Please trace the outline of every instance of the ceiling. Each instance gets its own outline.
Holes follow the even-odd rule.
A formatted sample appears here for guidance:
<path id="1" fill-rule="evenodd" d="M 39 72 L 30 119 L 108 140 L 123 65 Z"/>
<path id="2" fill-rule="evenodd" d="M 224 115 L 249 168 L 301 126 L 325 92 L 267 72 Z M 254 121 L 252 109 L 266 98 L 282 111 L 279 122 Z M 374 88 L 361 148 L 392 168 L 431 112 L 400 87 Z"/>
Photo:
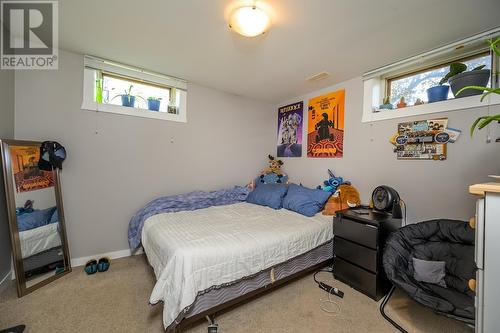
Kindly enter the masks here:
<path id="1" fill-rule="evenodd" d="M 273 25 L 267 34 L 254 38 L 241 37 L 228 29 L 226 19 L 228 10 L 243 0 L 60 0 L 59 28 L 61 48 L 80 53 L 98 56 L 166 74 L 235 94 L 277 103 L 360 75 L 366 71 L 500 25 L 500 1 L 496 0 L 311 0 L 261 0 L 270 8 Z M 322 71 L 332 73 L 329 78 L 316 82 L 309 82 L 305 79 Z"/>

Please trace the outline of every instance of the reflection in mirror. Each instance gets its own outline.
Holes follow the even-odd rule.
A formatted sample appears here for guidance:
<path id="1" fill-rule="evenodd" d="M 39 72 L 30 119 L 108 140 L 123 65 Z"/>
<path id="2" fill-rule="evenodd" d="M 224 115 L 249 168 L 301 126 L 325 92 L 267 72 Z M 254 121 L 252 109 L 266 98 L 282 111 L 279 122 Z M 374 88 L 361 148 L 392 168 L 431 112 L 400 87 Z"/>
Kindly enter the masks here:
<path id="1" fill-rule="evenodd" d="M 55 279 L 57 275 L 62 275 L 70 270 L 65 231 L 63 208 L 59 185 L 59 170 L 48 171 L 42 170 L 38 167 L 40 152 L 40 143 L 11 141 L 2 143 L 2 157 L 11 232 L 11 237 L 18 284 L 18 291 L 21 296 Z"/>

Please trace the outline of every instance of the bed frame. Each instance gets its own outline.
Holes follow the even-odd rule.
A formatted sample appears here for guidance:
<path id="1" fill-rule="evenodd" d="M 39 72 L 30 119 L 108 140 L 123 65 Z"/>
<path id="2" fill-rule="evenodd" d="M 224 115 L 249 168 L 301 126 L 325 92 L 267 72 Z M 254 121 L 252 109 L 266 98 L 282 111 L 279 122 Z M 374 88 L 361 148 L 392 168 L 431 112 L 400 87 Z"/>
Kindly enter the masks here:
<path id="1" fill-rule="evenodd" d="M 215 316 L 219 313 L 233 306 L 258 297 L 275 289 L 282 286 L 287 283 L 307 275 L 312 272 L 332 263 L 333 257 L 333 251 L 329 251 L 332 255 L 327 259 L 286 276 L 264 285 L 258 288 L 235 298 L 214 306 L 206 310 L 187 317 L 183 319 L 174 327 L 170 326 L 166 331 L 177 333 L 181 332 L 185 329 L 201 319 L 205 318 L 210 322 L 208 323 L 214 325 Z M 278 267 L 287 263 L 283 263 L 263 271 L 264 274 L 275 274 L 271 271 Z M 287 262 L 293 264 L 295 259 L 297 259 L 307 255 L 316 249 L 310 251 Z M 333 246 L 333 241 L 331 241 L 326 244 L 323 244 L 324 247 Z"/>

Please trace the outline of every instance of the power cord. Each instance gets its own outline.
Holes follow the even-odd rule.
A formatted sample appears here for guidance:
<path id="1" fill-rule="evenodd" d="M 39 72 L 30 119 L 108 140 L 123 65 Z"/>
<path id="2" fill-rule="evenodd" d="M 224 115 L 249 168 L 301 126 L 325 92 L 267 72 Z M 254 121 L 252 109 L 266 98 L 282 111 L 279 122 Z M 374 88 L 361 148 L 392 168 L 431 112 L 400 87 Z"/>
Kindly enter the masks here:
<path id="1" fill-rule="evenodd" d="M 331 298 L 335 295 L 343 299 L 344 293 L 336 288 L 330 286 L 323 282 L 317 280 L 316 277 L 318 273 L 324 272 L 333 273 L 333 266 L 328 269 L 322 269 L 317 271 L 313 274 L 313 278 L 320 288 L 328 292 L 328 299 L 320 298 L 320 309 L 328 316 L 334 317 L 341 314 L 341 306 Z"/>

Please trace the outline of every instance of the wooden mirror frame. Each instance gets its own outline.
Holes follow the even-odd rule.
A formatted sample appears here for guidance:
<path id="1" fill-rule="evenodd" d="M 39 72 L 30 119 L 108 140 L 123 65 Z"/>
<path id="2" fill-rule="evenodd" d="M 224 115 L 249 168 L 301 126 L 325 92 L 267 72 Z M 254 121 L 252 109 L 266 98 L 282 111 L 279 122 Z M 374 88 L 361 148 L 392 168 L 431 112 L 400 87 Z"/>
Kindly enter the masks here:
<path id="1" fill-rule="evenodd" d="M 60 180 L 60 173 L 59 169 L 54 169 L 54 183 L 56 202 L 58 213 L 59 233 L 61 240 L 61 245 L 64 252 L 63 259 L 65 270 L 50 277 L 29 287 L 26 286 L 26 280 L 23 265 L 23 260 L 21 251 L 19 233 L 16 214 L 15 189 L 12 177 L 13 173 L 10 152 L 10 146 L 35 146 L 40 147 L 42 143 L 35 141 L 13 140 L 0 140 L 0 146 L 3 176 L 3 184 L 5 191 L 7 214 L 10 233 L 11 246 L 17 285 L 17 292 L 19 297 L 24 296 L 61 277 L 71 272 L 70 256 L 67 239 L 64 212 Z"/>

